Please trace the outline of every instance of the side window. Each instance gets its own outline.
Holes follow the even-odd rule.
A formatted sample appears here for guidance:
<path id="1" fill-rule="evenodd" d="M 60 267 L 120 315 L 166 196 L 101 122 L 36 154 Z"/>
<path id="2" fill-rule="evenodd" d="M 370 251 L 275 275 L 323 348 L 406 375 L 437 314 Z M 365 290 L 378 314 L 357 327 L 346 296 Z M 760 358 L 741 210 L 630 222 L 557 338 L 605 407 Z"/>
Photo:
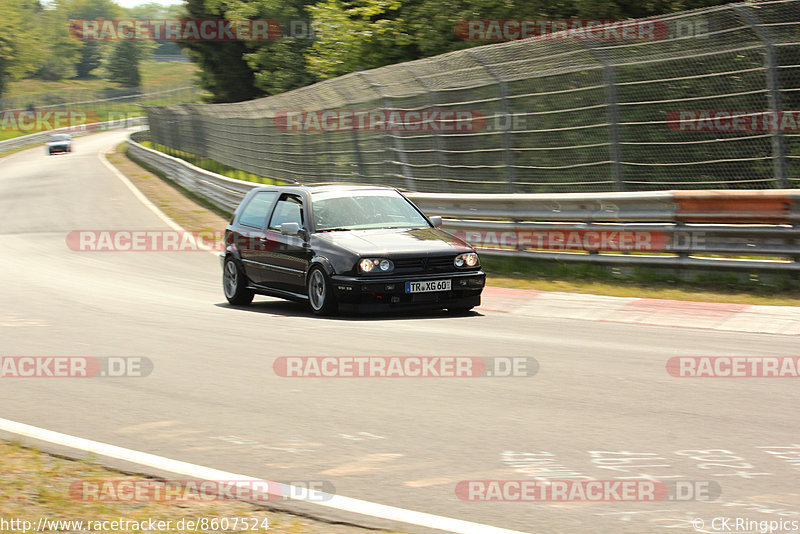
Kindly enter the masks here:
<path id="1" fill-rule="evenodd" d="M 239 224 L 256 228 L 263 228 L 267 215 L 272 204 L 278 193 L 276 192 L 260 192 L 255 195 L 244 208 L 239 218 Z"/>
<path id="2" fill-rule="evenodd" d="M 299 197 L 287 195 L 283 195 L 276 206 L 269 224 L 269 229 L 279 231 L 283 223 L 292 222 L 297 222 L 302 229 L 304 227 L 303 220 L 302 203 Z"/>

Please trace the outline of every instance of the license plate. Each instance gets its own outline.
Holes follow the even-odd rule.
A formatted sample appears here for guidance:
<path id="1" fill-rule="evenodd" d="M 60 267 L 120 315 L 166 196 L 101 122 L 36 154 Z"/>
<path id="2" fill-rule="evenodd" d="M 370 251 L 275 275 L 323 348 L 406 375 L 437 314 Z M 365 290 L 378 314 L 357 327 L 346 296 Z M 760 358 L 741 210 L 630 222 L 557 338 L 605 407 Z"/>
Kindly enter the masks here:
<path id="1" fill-rule="evenodd" d="M 451 282 L 450 278 L 445 280 L 424 281 L 418 282 L 405 282 L 405 293 L 419 293 L 430 292 L 447 291 L 451 290 Z"/>

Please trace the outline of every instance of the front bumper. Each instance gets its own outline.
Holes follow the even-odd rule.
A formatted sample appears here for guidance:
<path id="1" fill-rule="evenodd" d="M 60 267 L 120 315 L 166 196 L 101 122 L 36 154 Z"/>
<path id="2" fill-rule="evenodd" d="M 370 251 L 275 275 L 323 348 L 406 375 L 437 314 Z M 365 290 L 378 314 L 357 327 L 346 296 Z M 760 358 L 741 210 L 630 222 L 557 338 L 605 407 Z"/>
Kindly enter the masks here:
<path id="1" fill-rule="evenodd" d="M 412 308 L 418 309 L 465 308 L 479 305 L 481 293 L 485 284 L 485 273 L 481 271 L 460 272 L 420 275 L 394 275 L 375 277 L 358 277 L 334 275 L 331 280 L 335 296 L 341 307 L 353 309 L 357 311 L 371 311 Z M 447 280 L 451 280 L 451 289 L 447 291 L 416 293 L 405 293 L 405 282 Z"/>

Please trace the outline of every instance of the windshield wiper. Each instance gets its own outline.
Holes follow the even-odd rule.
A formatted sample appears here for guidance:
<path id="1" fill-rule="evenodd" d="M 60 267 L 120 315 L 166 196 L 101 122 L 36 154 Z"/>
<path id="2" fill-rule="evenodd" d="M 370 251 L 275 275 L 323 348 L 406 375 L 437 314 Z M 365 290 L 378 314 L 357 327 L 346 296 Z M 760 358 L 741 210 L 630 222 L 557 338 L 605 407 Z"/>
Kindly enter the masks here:
<path id="1" fill-rule="evenodd" d="M 327 228 L 319 231 L 322 232 L 326 232 L 345 231 L 352 231 L 352 229 L 350 228 Z"/>

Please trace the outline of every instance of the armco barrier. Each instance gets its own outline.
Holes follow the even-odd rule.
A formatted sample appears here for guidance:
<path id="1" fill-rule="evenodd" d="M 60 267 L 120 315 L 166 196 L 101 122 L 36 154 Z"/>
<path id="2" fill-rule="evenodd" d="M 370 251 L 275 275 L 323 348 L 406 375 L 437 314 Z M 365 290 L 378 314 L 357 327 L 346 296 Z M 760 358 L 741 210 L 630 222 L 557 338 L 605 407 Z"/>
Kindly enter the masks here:
<path id="1" fill-rule="evenodd" d="M 136 126 L 147 125 L 147 117 L 136 117 L 83 125 L 79 128 L 65 128 L 40 132 L 0 141 L 0 154 L 26 147 L 44 143 L 51 134 L 58 133 L 70 133 L 73 137 L 92 133 L 99 131 L 131 127 Z"/>
<path id="2" fill-rule="evenodd" d="M 590 262 L 615 265 L 638 265 L 686 268 L 800 272 L 800 190 L 771 190 L 767 191 L 667 191 L 658 192 L 531 194 L 508 195 L 406 193 L 426 214 L 444 216 L 444 228 L 471 243 L 482 253 L 577 262 Z M 182 160 L 145 147 L 134 140 L 147 132 L 132 134 L 128 150 L 132 157 L 163 173 L 186 189 L 207 199 L 225 211 L 232 212 L 249 190 L 260 185 L 229 178 L 201 169 Z M 710 257 L 717 255 L 757 258 L 772 257 L 776 259 L 739 259 Z"/>

